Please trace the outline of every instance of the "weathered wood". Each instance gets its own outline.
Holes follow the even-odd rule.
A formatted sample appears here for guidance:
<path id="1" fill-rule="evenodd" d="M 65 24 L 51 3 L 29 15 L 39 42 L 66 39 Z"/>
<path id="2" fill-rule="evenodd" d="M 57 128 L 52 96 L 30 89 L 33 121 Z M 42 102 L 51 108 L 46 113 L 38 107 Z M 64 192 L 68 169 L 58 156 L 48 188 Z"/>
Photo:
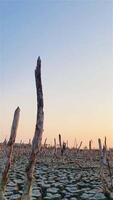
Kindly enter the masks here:
<path id="1" fill-rule="evenodd" d="M 57 152 L 57 147 L 56 138 L 54 138 L 54 152 L 55 156 Z"/>
<path id="2" fill-rule="evenodd" d="M 107 138 L 105 136 L 104 145 L 107 150 Z"/>
<path id="3" fill-rule="evenodd" d="M 91 152 L 92 148 L 92 140 L 90 140 L 89 143 L 89 149 Z"/>
<path id="4" fill-rule="evenodd" d="M 62 157 L 66 149 L 66 143 L 64 141 L 62 146 L 61 153 Z"/>
<path id="5" fill-rule="evenodd" d="M 41 61 L 40 57 L 38 57 L 37 64 L 35 72 L 36 89 L 37 97 L 37 115 L 35 131 L 32 143 L 32 149 L 28 165 L 26 169 L 26 177 L 24 191 L 22 197 L 22 199 L 27 200 L 31 199 L 32 194 L 31 189 L 33 174 L 36 160 L 37 152 L 41 151 L 40 150 L 42 137 L 43 129 L 44 116 L 43 107 L 43 93 L 42 89 L 41 74 Z"/>
<path id="6" fill-rule="evenodd" d="M 81 141 L 79 145 L 76 150 L 76 153 L 78 153 L 81 147 L 83 142 Z"/>
<path id="7" fill-rule="evenodd" d="M 98 142 L 99 146 L 99 150 L 100 162 L 101 168 L 103 165 L 103 153 L 101 140 L 99 137 Z"/>
<path id="8" fill-rule="evenodd" d="M 61 134 L 59 134 L 59 145 L 61 149 L 62 143 L 61 138 Z"/>
<path id="9" fill-rule="evenodd" d="M 11 164 L 12 157 L 13 147 L 15 142 L 16 136 L 18 125 L 20 112 L 20 108 L 18 107 L 15 111 L 12 125 L 10 137 L 6 148 L 7 153 L 6 156 L 6 160 L 5 167 L 2 174 L 0 182 L 0 199 L 3 200 L 5 199 L 4 194 L 5 189 L 7 182 L 8 178 L 8 174 Z"/>

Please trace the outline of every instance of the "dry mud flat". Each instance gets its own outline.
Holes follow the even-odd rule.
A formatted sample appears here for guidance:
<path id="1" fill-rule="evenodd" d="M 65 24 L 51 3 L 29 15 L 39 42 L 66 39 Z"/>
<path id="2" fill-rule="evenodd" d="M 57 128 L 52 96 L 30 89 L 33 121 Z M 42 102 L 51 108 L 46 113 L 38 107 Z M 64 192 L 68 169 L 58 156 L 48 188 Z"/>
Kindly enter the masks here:
<path id="1" fill-rule="evenodd" d="M 51 155 L 47 157 L 46 154 L 44 158 L 40 158 L 36 165 L 35 170 L 32 188 L 32 199 L 35 200 L 102 200 L 113 199 L 113 193 L 111 192 L 109 196 L 110 197 L 106 197 L 103 192 L 103 188 L 102 183 L 100 177 L 100 173 L 99 162 L 80 161 L 79 163 L 81 164 L 82 168 L 76 163 L 79 161 L 70 161 L 62 158 L 58 159 L 55 158 Z M 9 179 L 6 190 L 6 196 L 7 200 L 19 200 L 23 190 L 25 173 L 25 168 L 27 161 L 27 160 L 26 156 L 21 156 L 20 158 L 16 160 L 10 171 Z"/>

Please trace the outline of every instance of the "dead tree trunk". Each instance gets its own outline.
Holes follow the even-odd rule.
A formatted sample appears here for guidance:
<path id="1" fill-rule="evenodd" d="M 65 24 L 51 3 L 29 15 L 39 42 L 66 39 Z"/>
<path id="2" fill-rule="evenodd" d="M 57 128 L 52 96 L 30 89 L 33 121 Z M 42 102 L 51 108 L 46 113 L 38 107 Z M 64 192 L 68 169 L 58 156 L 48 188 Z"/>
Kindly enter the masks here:
<path id="1" fill-rule="evenodd" d="M 24 192 L 22 196 L 22 199 L 27 200 L 31 199 L 32 194 L 31 190 L 32 180 L 35 164 L 36 160 L 37 152 L 40 150 L 42 137 L 43 129 L 44 114 L 43 109 L 43 93 L 42 89 L 41 74 L 41 62 L 40 57 L 38 57 L 37 64 L 35 72 L 36 87 L 37 97 L 37 114 L 36 125 L 34 137 L 32 143 L 32 149 L 28 165 L 26 169 L 26 178 L 25 183 Z"/>
<path id="2" fill-rule="evenodd" d="M 5 189 L 7 182 L 8 178 L 8 174 L 11 164 L 12 157 L 13 147 L 15 142 L 16 136 L 18 125 L 20 112 L 20 108 L 19 107 L 15 110 L 14 117 L 11 130 L 10 138 L 7 145 L 6 149 L 7 153 L 6 158 L 6 163 L 1 177 L 0 184 L 0 200 L 4 200 L 5 199 L 4 194 Z"/>

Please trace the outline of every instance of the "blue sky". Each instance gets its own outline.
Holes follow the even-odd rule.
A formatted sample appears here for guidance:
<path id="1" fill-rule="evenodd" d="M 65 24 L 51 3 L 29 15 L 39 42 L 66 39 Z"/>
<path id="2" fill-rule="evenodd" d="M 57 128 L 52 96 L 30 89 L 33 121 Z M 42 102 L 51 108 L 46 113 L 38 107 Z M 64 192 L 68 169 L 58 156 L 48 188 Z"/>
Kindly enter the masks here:
<path id="1" fill-rule="evenodd" d="M 25 141 L 33 137 L 35 124 L 36 106 L 36 97 L 35 90 L 34 71 L 36 64 L 36 59 L 40 54 L 42 61 L 42 74 L 44 94 L 45 110 L 44 138 L 47 137 L 49 143 L 53 142 L 54 137 L 58 137 L 59 131 L 63 135 L 64 141 L 68 139 L 71 146 L 75 137 L 79 140 L 84 140 L 84 145 L 87 145 L 88 140 L 92 138 L 96 144 L 98 136 L 102 137 L 107 136 L 109 140 L 113 139 L 112 132 L 112 82 L 113 77 L 112 68 L 112 30 L 113 8 L 112 1 L 63 1 L 59 0 L 43 1 L 28 1 L 24 0 L 18 1 L 0 1 L 0 101 L 1 105 L 0 112 L 0 119 L 1 123 L 0 130 L 0 141 L 9 136 L 14 109 L 19 105 L 21 109 L 21 115 L 17 139 L 18 142 L 21 138 Z"/>

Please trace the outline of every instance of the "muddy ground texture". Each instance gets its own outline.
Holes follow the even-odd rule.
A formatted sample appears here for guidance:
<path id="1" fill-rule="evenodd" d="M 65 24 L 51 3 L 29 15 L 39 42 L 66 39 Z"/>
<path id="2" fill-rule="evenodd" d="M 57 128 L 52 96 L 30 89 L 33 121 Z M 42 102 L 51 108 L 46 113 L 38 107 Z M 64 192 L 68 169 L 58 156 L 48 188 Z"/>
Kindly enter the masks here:
<path id="1" fill-rule="evenodd" d="M 113 199 L 113 194 L 112 190 L 105 193 L 105 186 L 107 183 L 110 187 L 111 181 L 109 171 L 105 165 L 103 172 L 105 181 L 103 181 L 100 175 L 100 169 L 99 154 L 98 150 L 94 150 L 90 151 L 86 150 L 81 150 L 78 152 L 74 149 L 67 149 L 62 157 L 60 153 L 60 149 L 58 149 L 56 155 L 54 148 L 44 148 L 41 152 L 37 157 L 37 161 L 35 169 L 32 187 L 32 199 L 35 200 L 106 200 Z M 23 192 L 25 173 L 25 169 L 27 165 L 30 152 L 30 147 L 26 146 L 22 147 L 16 146 L 14 150 L 13 160 L 12 161 L 12 165 L 9 174 L 9 178 L 6 189 L 5 193 L 7 200 L 19 200 Z M 108 152 L 109 156 L 111 173 L 113 176 L 113 152 L 112 150 Z M 4 161 L 3 159 L 3 155 L 1 152 L 0 157 L 0 173 L 2 169 Z"/>

